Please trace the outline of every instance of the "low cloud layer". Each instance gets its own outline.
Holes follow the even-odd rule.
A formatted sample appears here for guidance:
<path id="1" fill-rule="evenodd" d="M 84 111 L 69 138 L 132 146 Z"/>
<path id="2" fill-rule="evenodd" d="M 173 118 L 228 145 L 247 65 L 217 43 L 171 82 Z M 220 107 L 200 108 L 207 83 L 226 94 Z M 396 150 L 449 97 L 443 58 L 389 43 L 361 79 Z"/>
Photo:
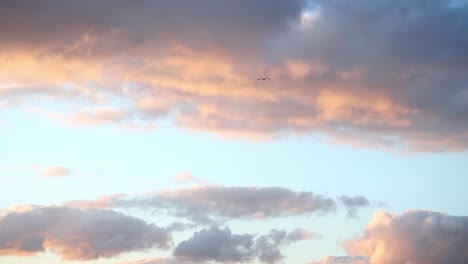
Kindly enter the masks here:
<path id="1" fill-rule="evenodd" d="M 200 261 L 233 262 L 238 262 L 245 263 L 257 259 L 263 263 L 276 263 L 282 260 L 283 256 L 280 250 L 283 247 L 298 241 L 313 238 L 314 234 L 306 230 L 301 229 L 297 229 L 289 233 L 283 230 L 271 230 L 269 234 L 260 236 L 256 238 L 251 234 L 233 234 L 229 228 L 220 229 L 218 226 L 212 226 L 197 232 L 189 239 L 180 243 L 174 250 L 174 256 L 183 260 Z"/>
<path id="2" fill-rule="evenodd" d="M 159 211 L 163 210 L 171 215 L 189 220 L 195 223 L 208 224 L 219 223 L 234 219 L 245 219 L 250 220 L 316 214 L 320 215 L 336 211 L 338 201 L 346 208 L 348 217 L 357 217 L 358 210 L 370 206 L 369 200 L 363 196 L 339 196 L 336 200 L 325 196 L 306 191 L 301 192 L 279 187 L 239 187 L 217 186 L 200 186 L 197 187 L 158 191 L 132 197 L 124 194 L 119 194 L 103 196 L 95 200 L 83 200 L 67 201 L 64 205 L 76 208 L 92 208 L 101 209 L 124 208 L 139 208 Z"/>
<path id="3" fill-rule="evenodd" d="M 22 207 L 17 210 L 7 211 L 0 220 L 0 255 L 30 255 L 46 251 L 54 252 L 64 260 L 89 260 L 104 257 L 112 257 L 126 252 L 144 250 L 154 248 L 167 248 L 170 242 L 170 237 L 166 230 L 152 224 L 148 224 L 142 220 L 109 210 L 75 209 L 64 207 L 35 207 Z"/>
<path id="4" fill-rule="evenodd" d="M 366 264 L 366 258 L 370 264 L 404 264 L 408 263 L 421 264 L 443 264 L 448 263 L 459 264 L 468 263 L 468 216 L 450 216 L 436 212 L 415 210 L 406 212 L 401 215 L 394 215 L 381 211 L 375 214 L 373 218 L 369 223 L 363 235 L 357 237 L 342 244 L 350 256 L 363 256 L 361 257 L 330 257 L 316 263 L 354 263 L 359 260 Z"/>
<path id="5" fill-rule="evenodd" d="M 175 125 L 183 128 L 207 131 L 224 136 L 254 139 L 270 139 L 280 135 L 302 134 L 313 135 L 336 143 L 372 147 L 392 147 L 406 150 L 427 151 L 459 151 L 468 149 L 468 74 L 468 53 L 466 49 L 468 25 L 468 5 L 466 1 L 432 0 L 385 0 L 381 1 L 363 0 L 357 3 L 340 0 L 273 0 L 266 3 L 261 0 L 226 2 L 207 0 L 195 3 L 180 1 L 97 1 L 47 0 L 32 4 L 24 0 L 2 1 L 0 28 L 0 109 L 45 100 L 68 104 L 64 113 L 58 114 L 47 108 L 41 111 L 65 122 L 84 125 L 99 125 L 112 124 L 150 128 L 162 118 L 169 118 Z M 255 82 L 259 76 L 270 76 L 273 81 Z"/>
<path id="6" fill-rule="evenodd" d="M 159 209 L 165 209 L 172 213 L 176 216 L 189 219 L 195 222 L 204 223 L 210 223 L 218 221 L 224 221 L 232 219 L 257 219 L 301 215 L 305 215 L 315 213 L 327 213 L 336 210 L 336 202 L 332 199 L 321 195 L 317 195 L 311 192 L 296 192 L 285 188 L 275 187 L 234 187 L 212 186 L 205 186 L 203 187 L 189 188 L 171 191 L 163 191 L 139 197 L 127 199 L 118 199 L 111 201 L 109 205 L 117 207 L 135 207 Z"/>

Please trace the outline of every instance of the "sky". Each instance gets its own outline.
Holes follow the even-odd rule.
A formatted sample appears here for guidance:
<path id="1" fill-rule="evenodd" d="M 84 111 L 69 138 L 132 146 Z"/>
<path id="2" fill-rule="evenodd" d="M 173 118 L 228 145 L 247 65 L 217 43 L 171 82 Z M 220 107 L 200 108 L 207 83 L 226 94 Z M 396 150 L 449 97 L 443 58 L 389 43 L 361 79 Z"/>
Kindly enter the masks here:
<path id="1" fill-rule="evenodd" d="M 234 1 L 128 0 L 45 0 L 41 1 L 8 0 L 0 2 L 0 264 L 198 264 L 231 263 L 276 264 L 468 264 L 468 66 L 468 2 L 464 0 L 238 0 Z"/>

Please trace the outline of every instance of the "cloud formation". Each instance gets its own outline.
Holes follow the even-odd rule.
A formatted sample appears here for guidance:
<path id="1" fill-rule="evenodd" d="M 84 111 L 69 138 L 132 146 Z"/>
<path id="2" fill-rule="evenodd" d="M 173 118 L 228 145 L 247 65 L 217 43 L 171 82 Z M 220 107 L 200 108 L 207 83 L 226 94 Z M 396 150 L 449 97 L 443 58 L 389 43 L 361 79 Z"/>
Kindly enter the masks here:
<path id="1" fill-rule="evenodd" d="M 458 151 L 468 148 L 468 90 L 467 86 L 468 56 L 466 49 L 468 25 L 468 4 L 464 1 L 388 0 L 381 1 L 363 0 L 356 3 L 340 0 L 295 0 L 249 1 L 222 2 L 209 0 L 193 3 L 181 1 L 95 1 L 47 0 L 32 5 L 27 1 L 2 1 L 0 30 L 3 34 L 0 38 L 0 108 L 38 100 L 68 101 L 70 111 L 66 120 L 87 125 L 114 124 L 151 126 L 161 118 L 170 118 L 176 126 L 216 133 L 224 136 L 263 139 L 288 134 L 310 134 L 342 144 L 365 146 L 393 147 L 422 151 Z M 266 84 L 255 83 L 255 78 L 264 75 L 272 77 L 273 81 Z"/>
<path id="2" fill-rule="evenodd" d="M 51 178 L 62 177 L 70 175 L 70 170 L 64 167 L 47 167 L 41 174 L 41 176 L 47 178 Z"/>
<path id="3" fill-rule="evenodd" d="M 64 260 L 89 260 L 104 257 L 112 257 L 126 252 L 157 248 L 167 248 L 171 238 L 165 229 L 147 223 L 140 219 L 109 210 L 77 209 L 51 206 L 47 207 L 33 206 L 27 208 L 23 207 L 19 210 L 7 211 L 0 220 L 0 255 L 30 255 L 48 250 L 55 253 Z"/>
<path id="4" fill-rule="evenodd" d="M 208 264 L 207 262 L 203 262 L 197 261 L 196 262 L 179 260 L 175 258 L 167 257 L 162 257 L 160 258 L 155 258 L 143 259 L 131 261 L 127 261 L 115 263 L 116 264 Z"/>
<path id="5" fill-rule="evenodd" d="M 195 177 L 190 173 L 181 173 L 177 175 L 176 174 L 175 180 L 177 183 L 182 184 L 192 183 L 193 184 L 206 184 L 207 181 L 201 178 Z"/>
<path id="6" fill-rule="evenodd" d="M 315 235 L 306 230 L 301 229 L 297 229 L 289 233 L 283 230 L 271 230 L 269 234 L 260 236 L 255 239 L 255 236 L 251 234 L 233 234 L 229 228 L 220 229 L 218 226 L 213 226 L 195 233 L 192 237 L 180 243 L 174 250 L 174 256 L 182 260 L 201 261 L 232 262 L 249 262 L 256 258 L 264 263 L 276 263 L 281 260 L 283 256 L 280 250 L 283 247 L 297 241 L 311 238 Z"/>
<path id="7" fill-rule="evenodd" d="M 126 199 L 116 199 L 110 203 L 116 207 L 135 207 L 161 209 L 165 209 L 176 216 L 186 218 L 198 223 L 211 223 L 219 221 L 224 221 L 232 219 L 258 219 L 274 217 L 279 217 L 299 215 L 305 215 L 315 213 L 327 213 L 336 210 L 336 204 L 333 199 L 310 192 L 296 192 L 285 188 L 275 187 L 234 187 L 212 186 L 197 187 L 168 191 L 162 191 L 134 198 Z"/>
<path id="8" fill-rule="evenodd" d="M 368 207 L 370 204 L 369 200 L 365 197 L 361 196 L 353 196 L 355 197 L 347 196 L 339 196 L 338 199 L 346 208 L 348 217 L 355 217 L 357 213 L 358 208 L 361 207 Z"/>
<path id="9" fill-rule="evenodd" d="M 460 264 L 468 262 L 468 216 L 451 216 L 436 212 L 415 210 L 406 212 L 401 215 L 394 215 L 381 211 L 377 212 L 369 223 L 363 235 L 357 237 L 342 244 L 350 256 L 362 256 L 362 257 L 334 257 L 326 258 L 319 263 L 344 263 L 362 260 L 364 264 L 367 258 L 369 264 L 404 264 L 408 263 L 415 264 L 442 264 L 447 263 Z"/>

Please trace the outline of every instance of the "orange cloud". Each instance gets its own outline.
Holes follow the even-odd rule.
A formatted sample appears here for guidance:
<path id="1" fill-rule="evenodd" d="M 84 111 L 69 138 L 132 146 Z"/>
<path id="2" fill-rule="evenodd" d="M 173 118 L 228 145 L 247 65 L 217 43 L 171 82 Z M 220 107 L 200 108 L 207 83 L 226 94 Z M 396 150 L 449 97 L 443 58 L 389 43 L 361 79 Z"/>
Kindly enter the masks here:
<path id="1" fill-rule="evenodd" d="M 252 6 L 263 6 L 259 1 L 252 1 L 247 5 L 235 2 L 208 6 L 222 12 L 188 11 L 177 2 L 168 2 L 170 12 L 177 10 L 193 23 L 181 25 L 170 16 L 162 12 L 162 2 L 148 4 L 145 8 L 159 15 L 147 17 L 138 5 L 130 10 L 124 2 L 115 3 L 112 12 L 101 3 L 94 4 L 92 13 L 84 12 L 82 4 L 69 2 L 54 6 L 62 12 L 50 13 L 40 5 L 31 7 L 30 16 L 14 30 L 2 23 L 4 35 L 0 39 L 4 47 L 0 53 L 0 108 L 45 100 L 68 104 L 66 113 L 56 114 L 71 122 L 90 125 L 121 124 L 128 126 L 153 124 L 163 118 L 170 119 L 175 125 L 189 129 L 206 131 L 229 137 L 266 140 L 285 135 L 312 134 L 327 138 L 332 142 L 362 146 L 382 146 L 414 151 L 458 151 L 468 148 L 468 130 L 466 116 L 467 91 L 465 85 L 465 49 L 458 46 L 463 31 L 449 39 L 444 32 L 457 32 L 461 28 L 452 22 L 460 18 L 448 5 L 428 6 L 426 12 L 437 13 L 438 23 L 423 16 L 420 21 L 410 20 L 413 26 L 403 28 L 421 28 L 429 22 L 444 26 L 424 27 L 426 31 L 417 33 L 427 37 L 441 36 L 439 45 L 421 44 L 418 39 L 399 36 L 402 25 L 389 22 L 379 8 L 369 8 L 374 4 L 368 1 L 359 12 L 342 3 L 333 5 L 325 1 L 317 1 L 317 11 L 309 14 L 305 11 L 304 1 L 272 1 L 269 8 L 279 8 L 277 17 L 259 8 L 253 15 Z M 373 13 L 379 34 L 358 23 L 366 11 Z M 14 21 L 23 7 L 12 2 L 8 13 L 0 13 L 6 21 Z M 398 12 L 401 22 L 419 5 L 412 2 L 401 7 L 409 12 Z M 40 30 L 53 18 L 64 23 L 54 23 L 54 29 L 46 32 Z M 459 61 L 437 59 L 449 54 L 459 54 Z M 351 37 L 341 29 L 350 26 L 357 31 Z M 260 83 L 255 81 L 260 76 L 272 77 L 272 81 Z M 383 40 L 404 40 L 397 43 L 381 42 Z M 338 17 L 348 17 L 346 26 Z M 222 21 L 214 14 L 226 14 Z M 67 16 L 69 10 L 76 10 L 76 14 Z M 391 1 L 385 1 L 385 5 L 392 7 Z M 313 16 L 313 26 L 303 26 L 310 23 Z M 115 20 L 122 16 L 129 19 Z M 238 19 L 241 13 L 246 19 Z"/>
<path id="2" fill-rule="evenodd" d="M 47 167 L 41 174 L 41 176 L 47 178 L 51 178 L 62 177 L 70 175 L 71 171 L 67 168 L 63 167 Z"/>

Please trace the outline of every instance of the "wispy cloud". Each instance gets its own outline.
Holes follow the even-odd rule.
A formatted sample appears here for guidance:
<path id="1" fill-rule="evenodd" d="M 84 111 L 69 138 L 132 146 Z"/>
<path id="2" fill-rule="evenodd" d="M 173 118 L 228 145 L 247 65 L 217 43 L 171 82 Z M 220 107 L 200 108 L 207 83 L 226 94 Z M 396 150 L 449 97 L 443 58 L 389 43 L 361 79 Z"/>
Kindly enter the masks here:
<path id="1" fill-rule="evenodd" d="M 192 173 L 187 173 L 187 172 L 185 173 L 181 173 L 177 175 L 176 175 L 175 179 L 177 183 L 184 184 L 190 183 L 197 184 L 205 184 L 208 182 L 202 178 L 194 177 Z"/>
<path id="2" fill-rule="evenodd" d="M 369 200 L 363 196 L 339 196 L 336 200 L 323 195 L 305 191 L 300 192 L 280 187 L 237 187 L 205 185 L 171 190 L 152 191 L 132 196 L 125 194 L 118 194 L 103 196 L 95 200 L 77 200 L 69 201 L 63 204 L 76 208 L 97 208 L 101 209 L 124 208 L 138 208 L 149 210 L 164 211 L 174 216 L 200 224 L 220 223 L 235 219 L 259 220 L 269 218 L 309 215 L 313 214 L 320 215 L 337 211 L 337 201 L 342 203 L 346 209 L 349 217 L 357 217 L 357 210 L 371 206 Z M 184 181 L 188 177 L 184 175 Z"/>
<path id="3" fill-rule="evenodd" d="M 167 190 L 154 192 L 125 199 L 118 197 L 112 199 L 103 198 L 96 201 L 75 201 L 71 203 L 78 206 L 81 204 L 93 207 L 92 203 L 96 203 L 96 208 L 103 205 L 116 208 L 140 208 L 164 210 L 175 216 L 190 220 L 199 223 L 205 223 L 222 222 L 233 219 L 258 219 L 299 215 L 304 215 L 316 213 L 323 214 L 331 212 L 336 209 L 336 202 L 330 198 L 310 192 L 296 192 L 285 188 L 275 187 L 234 187 L 212 186 L 202 186 L 200 187 L 187 188 L 176 190 Z"/>
<path id="4" fill-rule="evenodd" d="M 369 259 L 368 257 L 356 256 L 343 256 L 337 257 L 333 256 L 329 256 L 322 259 L 318 261 L 309 263 L 310 264 L 370 264 Z"/>
<path id="5" fill-rule="evenodd" d="M 71 172 L 68 168 L 57 166 L 53 167 L 49 167 L 45 169 L 41 172 L 41 176 L 45 178 L 52 178 L 63 177 L 67 176 L 71 174 Z"/>

